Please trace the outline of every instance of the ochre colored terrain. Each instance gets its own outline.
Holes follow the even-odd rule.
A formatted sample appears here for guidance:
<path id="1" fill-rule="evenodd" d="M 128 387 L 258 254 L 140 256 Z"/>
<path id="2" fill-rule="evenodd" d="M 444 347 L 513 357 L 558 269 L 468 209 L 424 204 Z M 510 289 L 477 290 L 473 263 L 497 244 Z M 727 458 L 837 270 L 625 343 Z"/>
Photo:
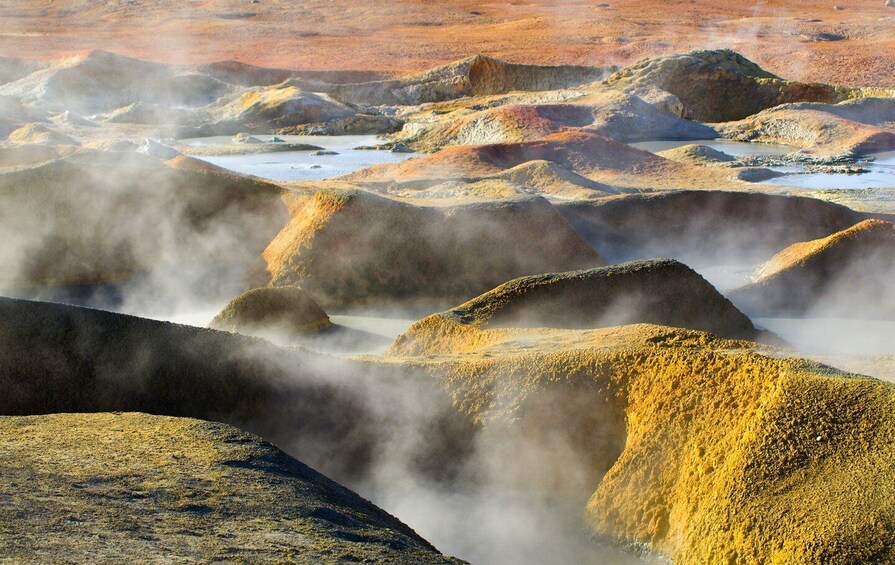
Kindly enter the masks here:
<path id="1" fill-rule="evenodd" d="M 422 364 L 450 390 L 457 408 L 486 425 L 524 430 L 532 444 L 569 442 L 582 461 L 589 461 L 593 480 L 586 515 L 596 534 L 666 555 L 678 563 L 829 563 L 888 562 L 895 557 L 895 490 L 890 479 L 893 468 L 895 389 L 891 384 L 839 372 L 810 362 L 761 355 L 750 342 L 721 340 L 705 333 L 647 324 L 594 330 L 479 328 L 467 324 L 464 333 L 445 334 L 433 315 L 429 324 L 417 324 L 415 340 L 426 340 L 425 355 L 395 358 Z M 393 353 L 405 354 L 398 341 Z"/>
<path id="2" fill-rule="evenodd" d="M 129 1 L 62 3 L 45 1 L 15 0 L 0 5 L 0 54 L 48 58 L 61 53 L 101 48 L 152 60 L 197 63 L 232 59 L 269 67 L 318 70 L 351 69 L 408 73 L 479 53 L 518 62 L 548 64 L 625 65 L 644 58 L 704 48 L 732 47 L 776 74 L 797 80 L 894 87 L 895 77 L 891 71 L 895 59 L 894 8 L 884 6 L 884 0 L 858 0 L 836 4 L 828 1 L 769 0 L 758 2 L 718 2 L 699 0 L 672 3 L 649 0 L 598 2 L 579 0 L 516 0 L 483 3 L 475 0 L 425 1 L 418 0 L 388 1 L 314 0 L 298 3 L 287 0 L 261 0 L 256 4 L 241 0 Z"/>

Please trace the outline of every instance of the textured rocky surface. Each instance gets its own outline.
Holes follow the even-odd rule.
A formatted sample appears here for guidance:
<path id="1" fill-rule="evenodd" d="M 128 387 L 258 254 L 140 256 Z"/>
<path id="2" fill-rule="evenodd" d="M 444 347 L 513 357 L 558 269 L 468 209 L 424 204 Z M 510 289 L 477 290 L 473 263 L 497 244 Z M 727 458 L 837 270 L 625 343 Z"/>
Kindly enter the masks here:
<path id="1" fill-rule="evenodd" d="M 314 563 L 359 561 L 416 564 L 461 562 L 442 555 L 407 526 L 358 495 L 290 457 L 264 440 L 223 424 L 135 413 L 101 413 L 14 417 L 0 417 L 0 535 L 5 539 L 0 556 L 9 561 L 104 562 L 126 559 L 140 561 L 232 561 Z"/>

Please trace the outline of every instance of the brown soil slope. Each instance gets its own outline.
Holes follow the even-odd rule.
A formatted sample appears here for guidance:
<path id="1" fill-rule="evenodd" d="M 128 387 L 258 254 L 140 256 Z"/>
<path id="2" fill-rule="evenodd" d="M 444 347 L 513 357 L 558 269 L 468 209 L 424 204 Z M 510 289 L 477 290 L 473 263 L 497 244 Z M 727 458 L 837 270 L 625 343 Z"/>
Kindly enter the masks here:
<path id="1" fill-rule="evenodd" d="M 793 244 L 756 269 L 754 282 L 733 292 L 732 297 L 751 311 L 798 314 L 809 312 L 854 316 L 887 317 L 895 316 L 895 293 L 892 289 L 891 278 L 895 270 L 895 224 L 879 220 L 866 220 L 847 229 L 821 239 Z"/>
<path id="2" fill-rule="evenodd" d="M 430 332 L 423 348 L 428 355 L 401 359 L 419 363 L 450 388 L 459 409 L 489 427 L 522 430 L 529 445 L 544 445 L 547 454 L 563 444 L 574 454 L 552 460 L 566 471 L 586 461 L 591 477 L 579 485 L 588 491 L 587 516 L 597 535 L 663 554 L 681 564 L 724 561 L 821 563 L 888 562 L 895 558 L 895 484 L 889 479 L 895 468 L 895 386 L 871 379 L 844 374 L 811 362 L 758 355 L 747 342 L 720 340 L 703 332 L 639 325 L 596 330 L 480 329 L 469 325 L 464 335 Z"/>
<path id="3" fill-rule="evenodd" d="M 231 561 L 317 563 L 333 560 L 418 564 L 459 562 L 444 556 L 404 524 L 351 491 L 292 458 L 261 439 L 225 425 L 197 420 L 129 413 L 117 414 L 61 414 L 46 416 L 0 417 L 0 493 L 6 501 L 0 509 L 0 536 L 6 540 L 0 554 L 11 561 L 81 561 L 88 554 L 91 561 Z"/>
<path id="4" fill-rule="evenodd" d="M 283 333 L 287 335 L 295 335 L 324 329 L 332 325 L 325 311 L 306 293 L 300 287 L 287 286 L 281 287 L 254 289 L 234 298 L 209 324 L 210 328 L 244 334 L 262 336 L 267 333 Z"/>
<path id="5" fill-rule="evenodd" d="M 413 326 L 394 343 L 390 351 L 401 355 L 443 352 L 450 335 L 459 343 L 479 330 L 504 327 L 595 328 L 640 323 L 648 323 L 707 331 L 732 339 L 755 339 L 759 334 L 752 322 L 697 273 L 682 263 L 670 260 L 649 260 L 632 262 L 589 270 L 528 276 L 509 281 L 451 310 L 428 317 Z M 431 341 L 431 335 L 438 335 L 437 345 Z M 436 350 L 427 350 L 434 345 Z"/>
<path id="6" fill-rule="evenodd" d="M 675 257 L 694 264 L 712 263 L 729 265 L 739 262 L 755 264 L 786 245 L 799 241 L 823 236 L 848 227 L 862 220 L 862 215 L 846 207 L 810 198 L 753 193 L 714 191 L 671 191 L 660 193 L 614 197 L 586 203 L 560 203 L 555 206 L 584 238 L 602 254 L 613 261 L 656 256 Z"/>
<path id="7" fill-rule="evenodd" d="M 264 252 L 270 286 L 299 285 L 327 306 L 377 301 L 433 299 L 437 301 L 455 300 L 484 291 L 504 281 L 524 274 L 598 266 L 605 263 L 543 198 L 533 198 L 440 207 L 411 205 L 360 191 L 326 190 L 307 196 L 291 196 L 292 218 Z"/>

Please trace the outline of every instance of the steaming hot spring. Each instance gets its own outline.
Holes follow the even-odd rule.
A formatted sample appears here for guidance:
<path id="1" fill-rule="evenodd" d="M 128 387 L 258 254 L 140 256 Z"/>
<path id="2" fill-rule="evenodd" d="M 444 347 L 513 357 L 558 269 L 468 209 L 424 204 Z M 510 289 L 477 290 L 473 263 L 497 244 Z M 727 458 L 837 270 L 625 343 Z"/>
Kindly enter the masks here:
<path id="1" fill-rule="evenodd" d="M 701 1 L 671 10 L 648 3 L 473 3 L 221 2 L 196 5 L 74 2 L 71 7 L 15 2 L 0 12 L 0 560 L 14 562 L 514 563 L 895 563 L 895 150 L 895 80 L 891 75 L 891 7 L 784 3 L 773 11 Z"/>

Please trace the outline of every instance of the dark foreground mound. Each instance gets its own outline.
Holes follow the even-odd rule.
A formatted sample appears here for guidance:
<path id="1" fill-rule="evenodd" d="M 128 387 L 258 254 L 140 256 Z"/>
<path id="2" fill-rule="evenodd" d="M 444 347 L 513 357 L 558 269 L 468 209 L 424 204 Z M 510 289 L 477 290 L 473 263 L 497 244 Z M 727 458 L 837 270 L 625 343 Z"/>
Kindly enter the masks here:
<path id="1" fill-rule="evenodd" d="M 452 206 L 417 206 L 359 191 L 332 191 L 289 199 L 293 218 L 264 251 L 269 285 L 299 285 L 327 306 L 375 301 L 431 299 L 455 300 L 482 292 L 506 280 L 525 274 L 599 266 L 604 262 L 575 232 L 545 199 L 540 198 L 520 199 Z"/>
<path id="2" fill-rule="evenodd" d="M 342 482 L 364 475 L 384 452 L 382 445 L 404 415 L 399 413 L 379 414 L 376 406 L 396 403 L 404 386 L 419 392 L 417 399 L 437 423 L 423 424 L 425 442 L 413 440 L 406 447 L 442 471 L 447 465 L 437 444 L 443 432 L 457 424 L 461 438 L 470 433 L 461 420 L 453 418 L 449 400 L 425 383 L 392 367 L 372 368 L 360 362 L 342 361 L 300 350 L 285 350 L 259 339 L 71 306 L 0 298 L 0 415 L 26 415 L 71 412 L 135 411 L 222 421 L 259 434 Z M 449 456 L 459 460 L 460 451 Z"/>
<path id="3" fill-rule="evenodd" d="M 267 442 L 223 424 L 133 413 L 114 414 L 102 413 L 0 418 L 0 496 L 5 502 L 0 507 L 1 558 L 14 561 L 41 562 L 118 561 L 226 561 L 320 563 L 324 562 L 459 563 L 442 555 L 407 526 L 353 492 L 290 457 Z"/>
<path id="4" fill-rule="evenodd" d="M 831 315 L 885 318 L 895 317 L 895 290 L 891 284 L 895 273 L 895 224 L 879 220 L 868 220 L 824 238 L 795 244 L 783 250 L 757 269 L 754 282 L 732 292 L 731 297 L 749 311 L 765 313 Z"/>
<path id="5" fill-rule="evenodd" d="M 264 336 L 268 334 L 297 335 L 327 328 L 332 325 L 325 311 L 306 293 L 300 287 L 286 286 L 280 287 L 254 289 L 239 296 L 229 303 L 209 324 L 209 328 L 250 335 Z"/>
<path id="6" fill-rule="evenodd" d="M 853 225 L 864 218 L 861 214 L 843 206 L 811 198 L 753 193 L 717 191 L 676 191 L 622 196 L 591 202 L 560 203 L 555 206 L 575 229 L 607 259 L 616 261 L 648 256 L 675 257 L 691 264 L 712 263 L 726 265 L 741 262 L 753 265 L 785 246 L 803 240 L 817 238 Z"/>
<path id="7" fill-rule="evenodd" d="M 508 282 L 449 311 L 431 316 L 417 323 L 392 346 L 392 353 L 419 354 L 425 351 L 431 337 L 436 334 L 442 339 L 453 334 L 460 340 L 470 331 L 463 326 L 473 326 L 479 329 L 508 327 L 595 328 L 640 323 L 648 323 L 707 331 L 732 339 L 756 339 L 760 333 L 748 318 L 697 273 L 685 265 L 674 260 L 652 260 L 633 262 L 590 270 L 522 277 Z"/>

